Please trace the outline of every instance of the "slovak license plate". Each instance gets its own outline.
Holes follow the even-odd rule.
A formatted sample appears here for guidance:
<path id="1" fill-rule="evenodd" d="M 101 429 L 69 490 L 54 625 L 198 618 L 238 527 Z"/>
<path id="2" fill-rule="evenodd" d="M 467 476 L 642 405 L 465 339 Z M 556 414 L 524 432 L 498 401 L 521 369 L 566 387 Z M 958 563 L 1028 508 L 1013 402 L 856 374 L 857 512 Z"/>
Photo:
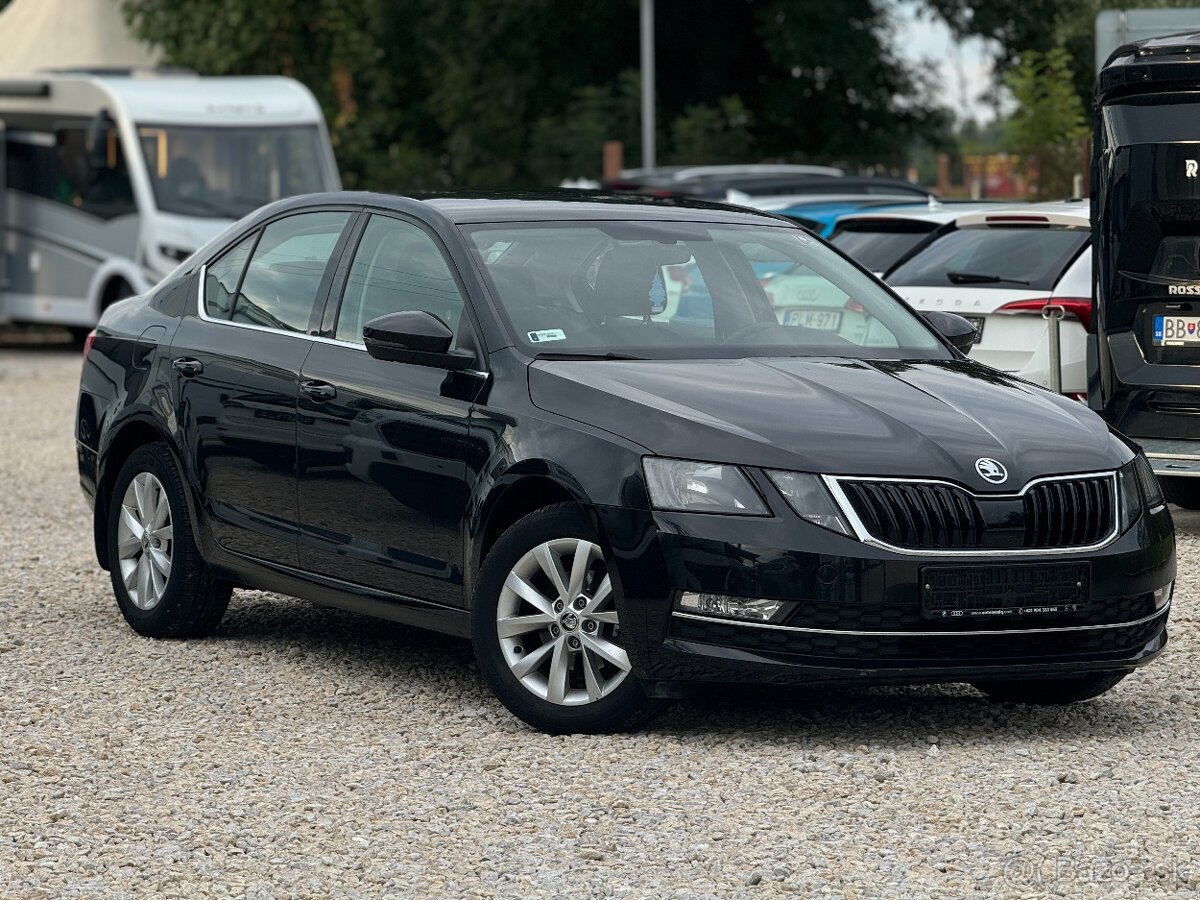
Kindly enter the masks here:
<path id="1" fill-rule="evenodd" d="M 789 326 L 799 326 L 817 330 L 824 330 L 835 331 L 840 329 L 842 312 L 838 310 L 815 308 L 788 310 L 786 317 L 785 324 Z"/>
<path id="2" fill-rule="evenodd" d="M 1182 316 L 1154 315 L 1153 344 L 1157 346 L 1183 346 L 1193 344 L 1200 344 L 1200 317 L 1194 316 Z"/>

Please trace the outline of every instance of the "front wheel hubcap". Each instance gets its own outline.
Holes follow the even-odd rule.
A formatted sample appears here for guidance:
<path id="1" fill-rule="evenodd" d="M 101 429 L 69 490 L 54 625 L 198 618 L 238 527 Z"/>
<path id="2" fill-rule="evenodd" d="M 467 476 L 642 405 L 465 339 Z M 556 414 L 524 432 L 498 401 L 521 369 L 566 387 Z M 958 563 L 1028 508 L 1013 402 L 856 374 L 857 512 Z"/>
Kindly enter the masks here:
<path id="1" fill-rule="evenodd" d="M 137 609 L 151 610 L 162 601 L 171 574 L 173 551 L 173 524 L 169 500 L 162 484 L 153 473 L 141 472 L 129 483 L 122 500 L 117 532 L 117 554 L 121 578 L 130 600 Z"/>
<path id="2" fill-rule="evenodd" d="M 630 673 L 630 661 L 620 642 L 620 627 L 612 592 L 611 580 L 598 544 L 574 538 L 545 542 L 523 555 L 508 575 L 497 606 L 497 633 L 504 658 L 515 678 L 533 694 L 556 705 L 575 706 L 596 702 L 614 691 Z"/>

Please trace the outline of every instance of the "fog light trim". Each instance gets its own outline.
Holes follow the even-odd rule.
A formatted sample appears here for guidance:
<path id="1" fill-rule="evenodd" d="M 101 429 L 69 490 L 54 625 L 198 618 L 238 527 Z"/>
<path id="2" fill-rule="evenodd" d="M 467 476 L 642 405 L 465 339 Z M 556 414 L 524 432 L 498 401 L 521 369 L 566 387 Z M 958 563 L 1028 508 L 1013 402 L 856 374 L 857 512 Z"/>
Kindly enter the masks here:
<path id="1" fill-rule="evenodd" d="M 796 604 L 792 601 L 749 597 L 741 597 L 703 592 L 682 592 L 676 603 L 676 608 L 684 612 L 714 617 L 766 623 L 778 622 L 786 618 Z"/>
<path id="2" fill-rule="evenodd" d="M 1157 589 L 1153 593 L 1154 607 L 1156 611 L 1160 610 L 1169 604 L 1173 596 L 1173 589 L 1176 582 L 1172 581 L 1167 584 Z"/>

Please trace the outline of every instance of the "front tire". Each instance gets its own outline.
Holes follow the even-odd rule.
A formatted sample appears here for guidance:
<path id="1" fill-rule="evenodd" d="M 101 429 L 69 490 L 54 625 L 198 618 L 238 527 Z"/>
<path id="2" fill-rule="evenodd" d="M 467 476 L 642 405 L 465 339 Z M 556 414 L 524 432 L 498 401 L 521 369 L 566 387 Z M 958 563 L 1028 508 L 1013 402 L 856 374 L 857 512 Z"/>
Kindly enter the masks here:
<path id="1" fill-rule="evenodd" d="M 1062 705 L 1091 700 L 1105 693 L 1126 677 L 1126 673 L 1095 673 L 1084 675 L 1056 678 L 1005 680 L 975 682 L 973 686 L 995 701 L 1040 705 Z"/>
<path id="2" fill-rule="evenodd" d="M 477 660 L 486 682 L 503 704 L 522 721 L 549 734 L 606 733 L 631 729 L 655 715 L 661 704 L 647 698 L 631 669 L 622 641 L 618 612 L 621 600 L 591 526 L 577 505 L 561 504 L 532 513 L 514 524 L 493 546 L 481 568 L 472 609 L 472 635 Z"/>
<path id="3" fill-rule="evenodd" d="M 141 635 L 159 638 L 189 638 L 207 636 L 217 627 L 229 603 L 231 586 L 213 577 L 200 555 L 189 516 L 182 479 L 171 453 L 164 444 L 149 444 L 134 451 L 118 473 L 110 500 L 107 540 L 112 583 L 120 611 L 129 625 Z"/>
<path id="4" fill-rule="evenodd" d="M 1200 509 L 1200 478 L 1190 477 L 1169 476 L 1159 478 L 1165 497 L 1168 502 L 1187 510 L 1195 510 Z"/>

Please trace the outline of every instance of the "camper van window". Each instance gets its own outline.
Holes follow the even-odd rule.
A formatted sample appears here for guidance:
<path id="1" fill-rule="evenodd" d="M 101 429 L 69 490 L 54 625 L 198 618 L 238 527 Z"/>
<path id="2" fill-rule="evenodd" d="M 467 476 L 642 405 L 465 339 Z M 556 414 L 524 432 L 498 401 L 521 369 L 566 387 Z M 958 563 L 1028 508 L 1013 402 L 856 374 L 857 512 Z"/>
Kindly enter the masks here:
<path id="1" fill-rule="evenodd" d="M 136 213 L 136 208 L 124 154 L 115 130 L 106 135 L 105 165 L 93 169 L 87 149 L 86 130 L 83 126 L 58 128 L 54 132 L 14 131 L 8 133 L 6 158 L 8 186 L 15 190 L 70 206 L 106 219 Z"/>
<path id="2" fill-rule="evenodd" d="M 322 143 L 316 126 L 275 127 L 204 127 L 142 124 L 137 130 L 158 208 L 166 213 L 211 218 L 239 218 L 267 203 L 286 197 L 328 189 L 321 152 Z"/>

